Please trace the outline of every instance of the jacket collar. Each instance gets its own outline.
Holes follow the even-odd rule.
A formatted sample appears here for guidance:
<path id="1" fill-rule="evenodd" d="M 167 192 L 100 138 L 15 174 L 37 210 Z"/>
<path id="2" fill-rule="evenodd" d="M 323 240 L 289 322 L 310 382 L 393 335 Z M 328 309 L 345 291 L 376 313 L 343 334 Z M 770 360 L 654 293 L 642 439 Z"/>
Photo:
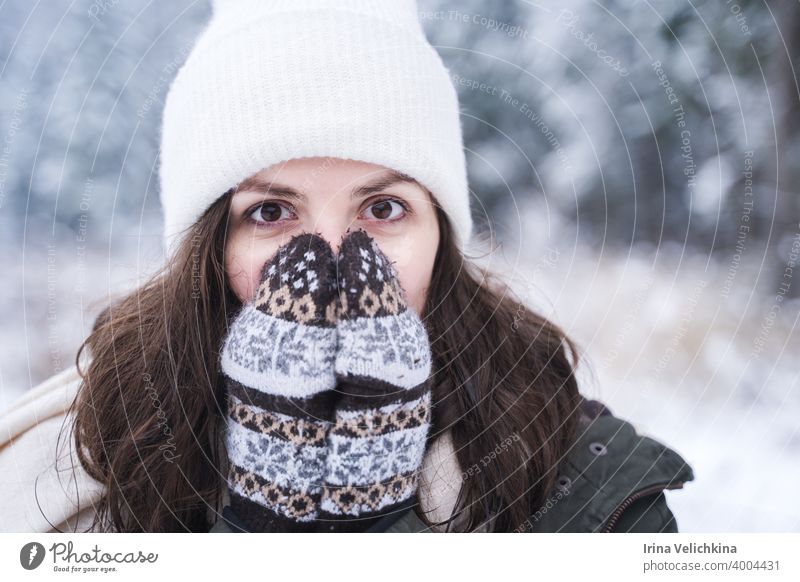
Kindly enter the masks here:
<path id="1" fill-rule="evenodd" d="M 546 511 L 534 510 L 523 529 L 530 532 L 610 531 L 623 510 L 636 498 L 668 489 L 678 489 L 695 478 L 691 466 L 674 450 L 657 440 L 638 433 L 631 422 L 615 416 L 608 407 L 596 400 L 583 399 L 580 410 L 578 437 L 561 464 L 555 488 L 548 497 Z M 436 438 L 424 457 L 419 488 L 419 510 L 432 522 L 442 521 L 449 518 L 455 506 L 462 480 L 462 474 L 457 461 L 451 436 L 449 431 Z M 388 527 L 385 532 L 431 532 L 439 529 L 427 527 L 412 507 Z"/>
<path id="2" fill-rule="evenodd" d="M 557 485 L 550 497 L 555 502 L 553 509 L 537 515 L 537 520 L 531 524 L 530 531 L 595 532 L 611 531 L 622 511 L 636 499 L 668 489 L 681 489 L 686 482 L 694 480 L 693 469 L 677 452 L 658 440 L 639 433 L 631 422 L 613 415 L 607 407 L 596 401 L 588 401 L 595 409 L 593 413 L 582 415 L 578 437 L 561 465 Z"/>

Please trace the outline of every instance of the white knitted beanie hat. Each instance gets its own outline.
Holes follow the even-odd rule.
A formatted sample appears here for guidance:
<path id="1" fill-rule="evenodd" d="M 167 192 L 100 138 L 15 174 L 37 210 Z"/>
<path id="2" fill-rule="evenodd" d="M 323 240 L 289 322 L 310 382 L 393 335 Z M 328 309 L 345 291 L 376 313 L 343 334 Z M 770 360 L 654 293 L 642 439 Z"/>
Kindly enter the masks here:
<path id="1" fill-rule="evenodd" d="M 457 246 L 463 249 L 471 238 L 472 224 L 457 93 L 439 55 L 428 42 L 418 19 L 416 0 L 213 0 L 213 15 L 172 84 L 166 98 L 161 137 L 160 181 L 167 251 L 171 254 L 189 227 L 224 193 L 263 168 L 289 159 L 316 156 L 344 158 L 378 164 L 407 174 L 429 189 L 452 222 Z"/>

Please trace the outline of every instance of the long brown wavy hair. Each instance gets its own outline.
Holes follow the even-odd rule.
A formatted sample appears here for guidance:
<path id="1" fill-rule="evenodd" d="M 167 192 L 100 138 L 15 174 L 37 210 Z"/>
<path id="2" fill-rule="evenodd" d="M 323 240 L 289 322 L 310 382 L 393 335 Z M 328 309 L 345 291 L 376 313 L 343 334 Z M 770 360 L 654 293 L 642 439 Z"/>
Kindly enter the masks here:
<path id="1" fill-rule="evenodd" d="M 226 459 L 220 444 L 220 420 L 224 410 L 224 390 L 219 371 L 219 351 L 230 319 L 242 306 L 227 283 L 224 267 L 224 247 L 232 190 L 214 203 L 184 237 L 172 260 L 140 287 L 103 310 L 75 357 L 82 379 L 74 406 L 73 441 L 80 464 L 105 489 L 89 530 L 129 532 L 205 532 L 210 528 L 208 508 L 219 508 L 223 491 Z M 545 502 L 555 483 L 558 465 L 575 438 L 580 397 L 574 371 L 579 356 L 575 345 L 558 327 L 522 304 L 497 277 L 469 261 L 455 246 L 449 219 L 437 205 L 440 240 L 423 316 L 430 337 L 434 368 L 434 404 L 429 442 L 449 428 L 464 481 L 456 506 L 458 519 L 440 523 L 448 531 L 471 531 L 488 526 L 491 531 L 514 531 Z M 81 366 L 84 349 L 91 355 L 84 371 Z"/>

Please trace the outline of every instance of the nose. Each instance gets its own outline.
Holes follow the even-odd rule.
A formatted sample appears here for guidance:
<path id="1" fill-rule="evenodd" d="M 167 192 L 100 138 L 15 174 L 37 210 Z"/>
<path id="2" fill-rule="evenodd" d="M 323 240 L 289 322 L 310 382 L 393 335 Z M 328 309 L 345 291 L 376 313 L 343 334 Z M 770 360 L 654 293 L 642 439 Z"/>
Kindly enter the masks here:
<path id="1" fill-rule="evenodd" d="M 342 239 L 351 231 L 352 223 L 345 221 L 341 221 L 334 217 L 322 217 L 315 223 L 310 231 L 325 239 L 331 247 L 335 255 L 338 256 Z"/>

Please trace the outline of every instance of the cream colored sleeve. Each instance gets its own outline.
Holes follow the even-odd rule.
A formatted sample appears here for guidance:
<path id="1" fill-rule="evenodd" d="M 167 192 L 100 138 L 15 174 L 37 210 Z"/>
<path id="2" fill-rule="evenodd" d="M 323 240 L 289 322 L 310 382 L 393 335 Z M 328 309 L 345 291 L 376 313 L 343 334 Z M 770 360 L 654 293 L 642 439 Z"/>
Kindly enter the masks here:
<path id="1" fill-rule="evenodd" d="M 17 400 L 0 415 L 0 532 L 41 532 L 85 530 L 94 518 L 94 506 L 102 495 L 102 485 L 93 479 L 84 471 L 75 454 L 70 423 L 72 417 L 68 410 L 76 395 L 81 381 L 74 365 L 33 388 Z"/>

